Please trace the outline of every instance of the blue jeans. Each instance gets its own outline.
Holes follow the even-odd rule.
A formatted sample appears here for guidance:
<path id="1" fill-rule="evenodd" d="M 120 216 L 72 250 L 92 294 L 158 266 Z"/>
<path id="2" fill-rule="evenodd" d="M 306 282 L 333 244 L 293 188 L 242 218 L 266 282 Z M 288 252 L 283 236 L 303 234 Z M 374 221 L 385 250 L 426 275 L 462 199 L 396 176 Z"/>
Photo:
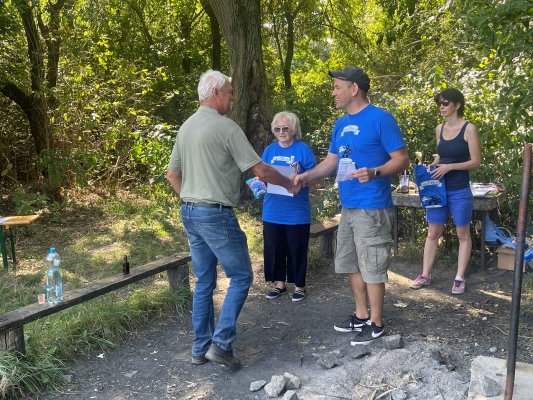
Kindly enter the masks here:
<path id="1" fill-rule="evenodd" d="M 246 236 L 240 228 L 237 218 L 231 208 L 209 208 L 193 203 L 189 203 L 181 205 L 181 218 L 188 238 L 196 282 L 193 299 L 193 306 L 192 323 L 195 335 L 192 347 L 192 356 L 204 356 L 212 342 L 219 346 L 223 351 L 231 351 L 233 342 L 236 337 L 236 326 L 238 316 L 247 297 L 249 289 L 253 280 L 253 274 L 248 249 Z M 214 320 L 213 292 L 216 286 L 217 276 L 217 260 L 219 261 L 230 282 L 216 326 Z"/>

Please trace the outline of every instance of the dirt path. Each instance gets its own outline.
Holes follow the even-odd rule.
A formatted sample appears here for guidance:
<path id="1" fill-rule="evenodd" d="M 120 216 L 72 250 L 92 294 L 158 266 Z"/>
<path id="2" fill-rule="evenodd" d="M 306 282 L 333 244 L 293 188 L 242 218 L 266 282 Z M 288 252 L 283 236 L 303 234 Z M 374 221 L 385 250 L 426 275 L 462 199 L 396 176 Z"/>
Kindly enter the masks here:
<path id="1" fill-rule="evenodd" d="M 303 400 L 336 399 L 367 399 L 376 394 L 402 389 L 410 399 L 464 399 L 468 389 L 470 364 L 474 356 L 483 355 L 505 358 L 513 273 L 494 269 L 470 274 L 466 294 L 458 297 L 450 294 L 453 271 L 436 271 L 436 279 L 430 288 L 415 291 L 408 289 L 408 283 L 418 272 L 419 266 L 395 261 L 390 271 L 385 308 L 387 334 L 401 333 L 405 341 L 405 349 L 387 351 L 381 342 L 367 346 L 372 354 L 360 359 L 351 358 L 350 334 L 334 332 L 333 324 L 345 318 L 353 307 L 352 295 L 343 277 L 335 275 L 330 266 L 309 272 L 308 297 L 302 303 L 293 303 L 287 295 L 272 301 L 264 299 L 266 287 L 258 264 L 253 287 L 240 317 L 235 352 L 242 359 L 244 367 L 235 373 L 212 363 L 193 367 L 190 363 L 191 328 L 189 316 L 173 317 L 155 324 L 127 343 L 102 355 L 96 354 L 76 362 L 74 380 L 59 394 L 48 394 L 41 399 L 209 399 L 240 400 L 269 398 L 263 390 L 254 393 L 249 391 L 249 383 L 262 379 L 268 382 L 272 376 L 289 372 L 299 377 L 303 383 L 298 397 Z M 518 361 L 533 363 L 533 315 L 521 315 Z M 317 357 L 333 351 L 343 364 L 327 371 L 316 364 Z M 456 370 L 450 372 L 434 358 L 435 350 L 450 352 Z M 217 300 L 221 300 L 227 280 L 220 278 Z"/>

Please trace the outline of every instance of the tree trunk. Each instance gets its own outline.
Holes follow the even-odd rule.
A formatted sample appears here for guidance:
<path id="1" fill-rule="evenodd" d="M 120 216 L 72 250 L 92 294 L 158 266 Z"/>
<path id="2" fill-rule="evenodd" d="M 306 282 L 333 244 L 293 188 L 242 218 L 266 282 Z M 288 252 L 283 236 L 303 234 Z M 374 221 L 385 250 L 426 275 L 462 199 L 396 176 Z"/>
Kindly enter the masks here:
<path id="1" fill-rule="evenodd" d="M 230 116 L 244 131 L 255 150 L 261 155 L 266 145 L 272 141 L 270 130 L 271 113 L 268 99 L 266 75 L 262 57 L 260 7 L 259 0 L 208 0 L 215 14 L 227 43 L 232 71 L 232 81 L 234 97 L 233 109 Z"/>
<path id="2" fill-rule="evenodd" d="M 222 38 L 219 24 L 213 11 L 208 1 L 209 0 L 201 0 L 201 3 L 205 11 L 209 18 L 210 24 L 211 35 L 212 51 L 211 50 L 212 58 L 211 63 L 212 69 L 217 70 L 221 70 L 221 42 Z"/>
<path id="3" fill-rule="evenodd" d="M 191 38 L 192 28 L 191 23 L 192 23 L 187 15 L 183 15 L 179 18 L 180 34 L 181 38 L 185 43 L 189 43 Z M 182 48 L 181 59 L 182 67 L 184 74 L 190 74 L 192 65 L 190 50 L 187 45 Z"/>
<path id="4" fill-rule="evenodd" d="M 41 40 L 33 12 L 29 3 L 25 1 L 17 2 L 19 14 L 22 20 L 27 40 L 28 48 L 28 55 L 30 63 L 31 94 L 24 94 L 21 89 L 19 97 L 11 98 L 21 107 L 28 118 L 30 127 L 30 131 L 33 138 L 37 155 L 39 155 L 50 146 L 49 139 L 49 120 L 46 89 L 48 89 L 45 84 L 45 70 L 44 63 L 45 53 L 41 44 Z M 22 97 L 26 101 L 18 102 Z"/>
<path id="5" fill-rule="evenodd" d="M 287 45 L 285 59 L 283 66 L 284 85 L 286 90 L 291 90 L 292 88 L 291 70 L 294 53 L 294 23 L 295 15 L 287 11 L 285 13 L 285 19 L 287 23 Z"/>
<path id="6" fill-rule="evenodd" d="M 59 58 L 61 42 L 60 31 L 60 23 L 62 10 L 72 6 L 72 0 L 58 0 L 43 7 L 49 12 L 45 19 L 42 15 L 43 8 L 28 0 L 16 0 L 14 4 L 20 16 L 27 42 L 27 51 L 29 62 L 29 80 L 31 84 L 31 88 L 24 89 L 18 86 L 15 81 L 4 76 L 0 77 L 0 92 L 18 105 L 24 112 L 28 119 L 31 133 L 35 147 L 35 152 L 38 157 L 48 150 L 55 148 L 51 132 L 50 108 L 56 106 L 53 90 L 57 83 Z M 59 191 L 57 176 L 55 183 L 51 182 L 48 172 L 53 165 L 45 164 L 40 171 L 47 181 L 49 193 L 55 196 Z M 47 159 L 48 164 L 55 161 L 51 159 Z"/>
<path id="7" fill-rule="evenodd" d="M 47 99 L 43 96 L 35 96 L 31 96 L 31 103 L 32 107 L 28 109 L 23 109 L 28 119 L 30 128 L 30 132 L 33 138 L 36 150 L 36 154 L 40 155 L 49 148 L 49 120 Z"/>

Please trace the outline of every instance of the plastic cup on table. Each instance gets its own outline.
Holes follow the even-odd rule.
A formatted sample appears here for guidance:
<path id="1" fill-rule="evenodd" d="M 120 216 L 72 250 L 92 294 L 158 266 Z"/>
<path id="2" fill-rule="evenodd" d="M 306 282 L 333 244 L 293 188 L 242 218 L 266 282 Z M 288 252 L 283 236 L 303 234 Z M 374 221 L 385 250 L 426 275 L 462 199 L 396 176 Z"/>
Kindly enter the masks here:
<path id="1" fill-rule="evenodd" d="M 38 303 L 41 304 L 45 304 L 46 300 L 46 295 L 44 293 L 40 293 L 39 295 L 38 293 Z"/>

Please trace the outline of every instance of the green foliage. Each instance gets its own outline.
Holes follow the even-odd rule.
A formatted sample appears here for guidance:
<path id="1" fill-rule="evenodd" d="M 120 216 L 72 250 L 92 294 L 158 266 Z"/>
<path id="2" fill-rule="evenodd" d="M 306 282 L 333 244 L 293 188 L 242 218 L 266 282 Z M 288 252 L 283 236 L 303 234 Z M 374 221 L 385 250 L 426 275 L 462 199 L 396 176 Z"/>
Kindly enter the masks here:
<path id="1" fill-rule="evenodd" d="M 61 41 L 60 73 L 49 111 L 52 146 L 37 157 L 25 113 L 5 96 L 0 96 L 0 195 L 8 194 L 18 214 L 42 213 L 41 219 L 27 229 L 46 229 L 46 234 L 30 236 L 36 248 L 24 250 L 29 259 L 14 276 L 0 270 L 0 307 L 3 311 L 35 302 L 35 292 L 42 283 L 42 258 L 52 241 L 62 250 L 66 287 L 77 287 L 120 270 L 120 258 L 126 253 L 136 265 L 187 246 L 180 224 L 177 199 L 164 177 L 176 130 L 197 106 L 197 76 L 209 67 L 210 32 L 207 18 L 198 0 L 165 0 L 154 2 L 143 0 L 75 0 L 63 12 L 59 33 Z M 500 181 L 506 186 L 509 201 L 500 207 L 500 224 L 513 227 L 516 222 L 523 144 L 532 141 L 531 123 L 533 95 L 531 82 L 532 70 L 531 0 L 437 0 L 299 1 L 271 0 L 261 2 L 263 54 L 273 112 L 288 109 L 300 116 L 304 141 L 311 145 L 319 161 L 326 156 L 333 124 L 340 113 L 333 106 L 328 70 L 350 64 L 365 68 L 372 80 L 371 102 L 392 112 L 403 130 L 412 162 L 416 152 L 425 152 L 429 160 L 435 151 L 435 127 L 441 120 L 432 98 L 443 87 L 457 87 L 466 95 L 466 117 L 476 125 L 481 139 L 483 164 L 471 174 L 473 181 Z M 37 393 L 47 385 L 58 385 L 66 369 L 61 362 L 79 351 L 109 348 L 141 323 L 144 310 L 156 317 L 177 302 L 167 292 L 136 287 L 132 292 L 124 291 L 66 312 L 31 324 L 26 329 L 29 358 L 24 360 L 0 354 L 0 387 L 6 394 Z M 31 86 L 26 36 L 13 0 L 0 2 L 0 93 L 8 81 L 28 90 Z M 319 220 L 339 212 L 338 193 L 331 179 L 312 189 L 313 220 Z M 251 202 L 238 212 L 249 238 L 252 252 L 261 254 L 260 204 Z M 53 187 L 75 188 L 82 199 L 52 203 L 46 195 L 25 188 L 40 185 L 39 171 L 46 171 Z M 282 70 L 289 45 L 287 12 L 294 14 L 294 52 L 290 70 L 292 86 L 287 89 Z M 106 191 L 127 185 L 140 189 L 146 198 L 111 195 Z M 401 256 L 420 261 L 421 237 L 416 244 L 403 246 Z M 448 244 L 439 257 L 442 264 L 455 263 L 454 243 Z M 84 187 L 101 189 L 111 200 L 95 199 Z M 70 229 L 73 219 L 90 229 Z M 227 57 L 223 56 L 223 72 L 231 73 Z M 525 280 L 525 295 L 531 297 L 531 281 Z M 311 261 L 323 262 L 311 251 Z M 177 301 L 187 307 L 188 298 Z M 400 227 L 407 237 L 408 227 Z"/>
<path id="2" fill-rule="evenodd" d="M 46 208 L 50 201 L 49 197 L 43 194 L 39 193 L 34 193 L 28 192 L 20 187 L 15 189 L 12 194 L 12 202 L 14 203 L 17 215 L 29 215 L 34 214 Z"/>
<path id="3" fill-rule="evenodd" d="M 300 116 L 305 141 L 312 145 L 318 160 L 326 155 L 331 129 L 338 114 L 333 107 L 328 69 L 354 64 L 366 68 L 372 80 L 371 102 L 394 113 L 405 135 L 411 159 L 418 150 L 430 155 L 435 151 L 434 127 L 441 121 L 431 97 L 444 87 L 453 86 L 463 91 L 467 100 L 467 118 L 477 125 L 482 142 L 483 166 L 472 172 L 472 181 L 502 181 L 508 190 L 510 203 L 501 210 L 508 223 L 515 219 L 519 188 L 522 144 L 533 141 L 530 125 L 532 104 L 531 67 L 531 0 L 487 1 L 432 0 L 302 1 L 269 0 L 261 3 L 263 19 L 262 32 L 264 62 L 267 72 L 270 99 L 274 112 L 289 108 Z M 72 6 L 62 10 L 60 76 L 53 94 L 56 101 L 50 108 L 54 146 L 39 157 L 35 155 L 24 113 L 5 98 L 0 99 L 0 182 L 5 186 L 37 181 L 37 171 L 45 168 L 53 185 L 57 187 L 103 185 L 110 187 L 148 182 L 162 183 L 176 129 L 197 106 L 195 89 L 198 75 L 209 66 L 210 30 L 207 16 L 197 0 L 165 0 L 161 2 L 108 0 L 75 0 Z M 11 81 L 24 88 L 30 87 L 25 33 L 12 0 L 0 5 L 0 82 Z M 293 48 L 290 72 L 292 87 L 288 88 L 282 74 L 292 42 Z M 230 73 L 227 57 L 223 57 L 223 72 Z M 289 36 L 288 23 L 294 23 L 293 37 Z"/>
<path id="4" fill-rule="evenodd" d="M 54 145 L 38 158 L 34 153 L 32 140 L 23 124 L 20 135 L 8 127 L 16 106 L 0 125 L 0 146 L 0 180 L 11 183 L 31 181 L 36 170 L 44 167 L 51 186 L 56 188 L 78 186 L 102 182 L 107 185 L 126 184 L 157 177 L 166 163 L 174 134 L 170 134 L 170 128 L 179 124 L 196 107 L 194 85 L 190 85 L 189 75 L 196 77 L 206 63 L 207 54 L 203 49 L 209 47 L 208 25 L 199 1 L 171 0 L 160 2 L 101 0 L 95 2 L 79 0 L 65 10 L 60 31 L 61 41 L 60 73 L 57 86 L 54 90 L 54 102 L 49 111 Z M 9 1 L 0 5 L 0 18 L 7 23 L 0 32 L 0 42 L 4 44 L 0 51 L 0 91 L 4 82 L 12 81 L 21 87 L 30 87 L 27 77 L 28 63 L 24 32 L 13 3 Z M 33 173 L 30 177 L 21 175 L 26 171 Z M 33 163 L 20 163 L 20 157 Z"/>
<path id="5" fill-rule="evenodd" d="M 0 351 L 0 396 L 5 399 L 16 398 L 20 398 L 24 394 L 38 394 L 46 390 L 55 390 L 60 388 L 64 381 L 64 374 L 69 371 L 64 362 L 53 355 L 53 351 L 47 352 L 41 355 L 38 359 L 34 360 L 30 358 L 21 358 L 11 352 Z"/>

